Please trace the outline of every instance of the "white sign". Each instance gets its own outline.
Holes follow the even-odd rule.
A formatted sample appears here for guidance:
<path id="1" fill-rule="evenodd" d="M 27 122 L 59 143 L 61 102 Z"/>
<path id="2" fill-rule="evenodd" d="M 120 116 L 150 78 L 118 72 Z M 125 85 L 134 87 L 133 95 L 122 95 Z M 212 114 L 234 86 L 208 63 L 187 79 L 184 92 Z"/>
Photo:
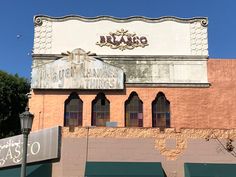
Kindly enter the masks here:
<path id="1" fill-rule="evenodd" d="M 33 67 L 32 72 L 32 78 L 31 87 L 35 89 L 96 89 L 124 89 L 124 74 L 122 69 L 115 67 L 103 62 L 100 60 L 90 56 L 81 49 L 76 49 L 71 53 L 67 53 L 67 56 L 49 63 L 44 64 Z"/>
<path id="2" fill-rule="evenodd" d="M 28 163 L 52 159 L 59 158 L 59 154 L 60 134 L 59 127 L 55 127 L 55 128 L 46 129 L 41 131 L 36 132 L 32 132 L 29 136 L 28 144 L 27 157 L 27 161 Z M 23 136 L 21 135 L 17 135 L 19 136 L 14 136 L 9 138 L 1 139 L 0 142 L 0 168 L 10 166 L 17 165 L 21 164 L 22 160 L 23 146 Z"/>

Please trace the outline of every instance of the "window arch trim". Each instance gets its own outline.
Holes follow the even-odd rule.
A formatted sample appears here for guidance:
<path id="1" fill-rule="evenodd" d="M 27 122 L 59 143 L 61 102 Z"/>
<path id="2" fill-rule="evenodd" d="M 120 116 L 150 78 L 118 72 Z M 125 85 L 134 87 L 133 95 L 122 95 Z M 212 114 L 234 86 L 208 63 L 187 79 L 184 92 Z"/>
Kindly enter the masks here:
<path id="1" fill-rule="evenodd" d="M 125 102 L 125 127 L 143 127 L 143 102 L 139 97 L 137 93 L 133 91 L 129 96 L 127 100 Z"/>
<path id="2" fill-rule="evenodd" d="M 106 122 L 109 122 L 110 120 L 110 101 L 108 100 L 103 92 L 99 92 L 96 96 L 94 100 L 93 99 L 92 104 L 91 125 L 94 126 L 106 126 Z"/>
<path id="3" fill-rule="evenodd" d="M 83 102 L 79 96 L 76 92 L 72 92 L 66 100 L 65 99 L 64 106 L 64 126 L 69 127 L 71 127 L 82 126 L 83 120 Z"/>
<path id="4" fill-rule="evenodd" d="M 152 103 L 152 127 L 158 127 L 162 131 L 166 128 L 170 128 L 171 119 L 170 118 L 170 101 L 168 100 L 163 92 L 159 92 L 156 96 Z"/>

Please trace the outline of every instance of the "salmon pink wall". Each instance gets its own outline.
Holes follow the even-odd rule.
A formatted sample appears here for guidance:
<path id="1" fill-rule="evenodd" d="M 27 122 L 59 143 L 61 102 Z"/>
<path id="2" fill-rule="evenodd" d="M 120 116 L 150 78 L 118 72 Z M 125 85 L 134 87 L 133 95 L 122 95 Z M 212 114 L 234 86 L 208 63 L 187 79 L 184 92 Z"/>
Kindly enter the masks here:
<path id="1" fill-rule="evenodd" d="M 124 127 L 124 104 L 131 92 L 135 91 L 143 102 L 143 114 L 144 118 L 143 123 L 144 127 L 152 127 L 152 122 L 151 105 L 158 92 L 163 92 L 168 100 L 170 101 L 171 113 L 171 127 L 178 129 L 183 128 L 236 128 L 236 60 L 216 59 L 208 59 L 208 79 L 211 85 L 209 88 L 171 88 L 149 87 L 131 87 L 127 86 L 123 91 L 103 91 L 110 102 L 110 121 L 116 121 L 120 127 Z M 64 116 L 64 102 L 68 97 L 72 91 L 72 90 L 32 90 L 32 97 L 30 100 L 30 110 L 35 116 L 33 126 L 33 130 L 51 127 L 58 125 L 63 126 Z M 76 91 L 83 102 L 83 126 L 91 126 L 91 106 L 92 101 L 100 91 L 89 91 L 73 90 Z"/>

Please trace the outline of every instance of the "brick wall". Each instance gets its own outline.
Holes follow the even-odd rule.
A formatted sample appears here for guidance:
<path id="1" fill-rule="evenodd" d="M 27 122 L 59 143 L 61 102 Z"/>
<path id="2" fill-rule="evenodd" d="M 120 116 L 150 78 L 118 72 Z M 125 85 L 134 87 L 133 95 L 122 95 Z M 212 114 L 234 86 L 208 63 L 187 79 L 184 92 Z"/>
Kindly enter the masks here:
<path id="1" fill-rule="evenodd" d="M 170 101 L 171 121 L 171 126 L 177 129 L 184 128 L 226 128 L 228 129 L 236 127 L 236 69 L 236 60 L 225 60 L 210 59 L 208 62 L 208 79 L 211 85 L 209 88 L 162 88 L 154 87 L 150 88 L 144 87 L 126 87 L 125 90 L 119 91 L 103 91 L 110 102 L 110 121 L 116 121 L 120 127 L 124 127 L 124 104 L 132 91 L 135 91 L 143 102 L 143 123 L 144 127 L 151 127 L 152 125 L 151 103 L 155 98 L 158 92 L 163 92 L 168 100 Z M 57 125 L 63 126 L 64 118 L 64 102 L 68 97 L 72 91 L 70 90 L 32 90 L 32 97 L 30 100 L 30 110 L 35 116 L 33 127 L 34 130 L 51 127 Z M 99 91 L 87 91 L 75 90 L 83 101 L 83 126 L 91 126 L 91 104 Z"/>

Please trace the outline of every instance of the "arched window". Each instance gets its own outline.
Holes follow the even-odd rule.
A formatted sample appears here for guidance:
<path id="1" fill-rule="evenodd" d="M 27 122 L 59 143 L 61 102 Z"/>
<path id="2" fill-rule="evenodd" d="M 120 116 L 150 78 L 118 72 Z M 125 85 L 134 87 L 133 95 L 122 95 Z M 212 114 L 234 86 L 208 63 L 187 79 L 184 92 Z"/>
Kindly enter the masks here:
<path id="1" fill-rule="evenodd" d="M 169 128 L 170 126 L 170 102 L 166 99 L 165 95 L 161 92 L 159 92 L 156 97 L 154 101 L 152 103 L 152 126 L 154 127 L 158 127 L 161 129 L 159 130 L 164 130 L 164 128 Z"/>
<path id="2" fill-rule="evenodd" d="M 92 102 L 92 120 L 91 125 L 96 126 L 106 126 L 106 122 L 109 122 L 110 120 L 110 104 L 109 100 L 105 97 L 104 93 L 99 93 L 96 97 Z"/>
<path id="3" fill-rule="evenodd" d="M 82 120 L 83 104 L 82 100 L 79 97 L 74 91 L 73 94 L 72 92 L 66 101 L 65 100 L 64 117 L 64 126 L 73 127 L 78 126 L 82 126 Z"/>
<path id="4" fill-rule="evenodd" d="M 143 103 L 139 98 L 137 94 L 138 93 L 132 92 L 129 97 L 127 101 L 126 99 L 125 106 L 125 126 L 128 127 L 142 127 L 143 125 Z"/>

